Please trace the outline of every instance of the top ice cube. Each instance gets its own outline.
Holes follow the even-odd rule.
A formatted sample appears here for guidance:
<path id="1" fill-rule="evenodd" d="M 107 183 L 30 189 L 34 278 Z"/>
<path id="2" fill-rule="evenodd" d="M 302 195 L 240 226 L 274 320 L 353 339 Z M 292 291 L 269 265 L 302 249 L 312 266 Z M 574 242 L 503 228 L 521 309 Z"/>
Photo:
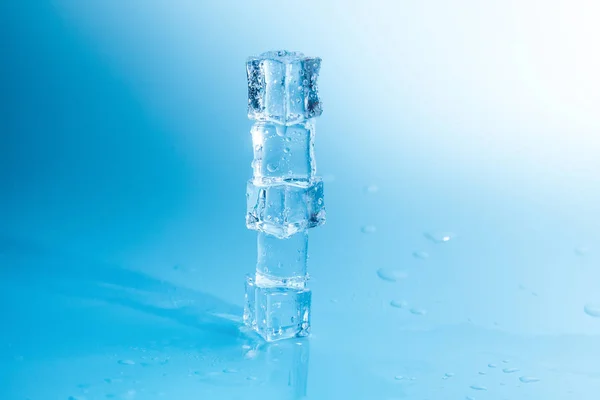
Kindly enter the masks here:
<path id="1" fill-rule="evenodd" d="M 317 81 L 321 63 L 321 59 L 317 57 L 307 57 L 299 52 L 290 52 L 282 50 L 266 52 L 255 57 L 250 57 L 247 62 L 248 92 L 248 117 L 254 120 L 271 122 L 286 125 L 293 125 L 308 119 L 320 116 L 322 112 L 322 107 L 318 94 Z"/>

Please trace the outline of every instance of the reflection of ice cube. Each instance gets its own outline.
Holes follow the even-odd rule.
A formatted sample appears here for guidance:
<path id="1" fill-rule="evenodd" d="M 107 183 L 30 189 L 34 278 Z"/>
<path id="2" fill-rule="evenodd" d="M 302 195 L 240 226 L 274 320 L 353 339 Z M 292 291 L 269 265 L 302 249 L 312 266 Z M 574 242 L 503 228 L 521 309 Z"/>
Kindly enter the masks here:
<path id="1" fill-rule="evenodd" d="M 244 312 L 244 323 L 255 331 L 267 341 L 273 341 L 300 336 L 307 336 L 310 331 L 310 314 L 311 294 L 310 290 L 286 287 L 263 287 L 257 286 L 251 277 L 247 277 L 246 286 L 246 300 Z"/>
<path id="2" fill-rule="evenodd" d="M 304 287 L 306 279 L 307 269 L 307 261 L 308 235 L 306 231 L 293 235 L 288 238 L 280 239 L 272 235 L 262 232 L 258 232 L 258 254 L 256 270 L 256 276 L 257 284 L 264 286 L 271 286 L 276 285 L 292 287 Z"/>
<path id="3" fill-rule="evenodd" d="M 309 180 L 314 176 L 316 169 L 314 154 L 314 124 L 311 120 L 296 125 L 284 126 L 270 123 L 258 122 L 251 129 L 254 152 L 253 168 L 255 181 L 266 183 L 272 181 Z"/>
<path id="4" fill-rule="evenodd" d="M 248 228 L 265 232 L 280 238 L 285 238 L 301 231 L 321 225 L 325 223 L 325 209 L 323 195 L 323 182 L 318 178 L 308 182 L 280 183 L 265 185 L 261 185 L 249 180 L 247 187 L 247 210 L 246 223 Z"/>
<path id="5" fill-rule="evenodd" d="M 248 117 L 255 120 L 275 122 L 281 124 L 290 125 L 306 119 L 320 116 L 322 112 L 321 104 L 318 96 L 317 81 L 320 68 L 321 58 L 307 57 L 300 53 L 281 50 L 264 53 L 256 57 L 250 57 L 247 62 L 248 92 Z"/>

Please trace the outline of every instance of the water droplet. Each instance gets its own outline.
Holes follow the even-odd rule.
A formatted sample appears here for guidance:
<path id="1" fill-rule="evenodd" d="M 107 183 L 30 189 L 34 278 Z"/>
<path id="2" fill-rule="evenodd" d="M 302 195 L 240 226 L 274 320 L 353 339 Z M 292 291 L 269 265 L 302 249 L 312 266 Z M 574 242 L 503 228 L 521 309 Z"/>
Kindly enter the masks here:
<path id="1" fill-rule="evenodd" d="M 501 363 L 505 363 L 506 364 L 510 362 L 510 360 L 506 359 L 501 361 L 503 362 Z"/>
<path id="2" fill-rule="evenodd" d="M 487 391 L 487 387 L 478 385 L 471 385 L 470 388 L 474 390 L 481 391 Z"/>
<path id="3" fill-rule="evenodd" d="M 408 307 L 408 303 L 406 301 L 402 300 L 403 301 L 396 300 L 392 300 L 390 303 L 391 306 L 397 308 L 406 308 Z"/>
<path id="4" fill-rule="evenodd" d="M 600 304 L 597 304 L 589 303 L 584 306 L 584 312 L 588 315 L 595 318 L 600 318 Z"/>
<path id="5" fill-rule="evenodd" d="M 581 246 L 583 247 L 578 247 L 574 249 L 575 254 L 579 256 L 585 256 L 589 253 L 589 249 L 586 247 L 585 247 Z"/>
<path id="6" fill-rule="evenodd" d="M 517 368 L 505 368 L 504 367 L 503 372 L 508 374 L 509 373 L 514 373 L 519 371 L 519 369 Z"/>
<path id="7" fill-rule="evenodd" d="M 258 379 L 257 378 L 253 376 L 249 376 L 245 378 L 248 380 L 251 381 Z"/>
<path id="8" fill-rule="evenodd" d="M 383 280 L 391 282 L 395 282 L 399 280 L 406 279 L 409 275 L 405 272 L 400 270 L 388 268 L 381 268 L 377 270 L 377 275 Z"/>
<path id="9" fill-rule="evenodd" d="M 425 315 L 427 314 L 427 310 L 419 308 L 411 308 L 410 311 L 413 315 Z"/>
<path id="10" fill-rule="evenodd" d="M 365 187 L 364 190 L 367 193 L 375 193 L 379 191 L 379 187 L 376 185 L 372 184 Z"/>
<path id="11" fill-rule="evenodd" d="M 290 153 L 290 149 L 289 147 L 285 147 L 283 150 L 283 151 L 285 154 L 289 154 Z"/>
<path id="12" fill-rule="evenodd" d="M 308 85 L 308 80 L 306 79 L 304 79 L 302 83 L 304 84 L 302 85 L 306 85 L 304 86 Z"/>
<path id="13" fill-rule="evenodd" d="M 540 380 L 540 379 L 533 377 L 526 376 L 522 376 L 518 379 L 523 383 L 532 383 L 539 382 Z"/>
<path id="14" fill-rule="evenodd" d="M 425 259 L 429 258 L 429 253 L 428 253 L 424 251 L 414 251 L 412 255 L 416 258 L 419 259 L 425 260 Z"/>
<path id="15" fill-rule="evenodd" d="M 86 397 L 80 396 L 69 396 L 68 400 L 86 400 Z"/>
<path id="16" fill-rule="evenodd" d="M 135 365 L 135 362 L 132 360 L 119 360 L 118 363 L 122 365 Z"/>
<path id="17" fill-rule="evenodd" d="M 239 372 L 235 369 L 231 368 L 226 368 L 222 370 L 224 371 L 222 372 L 230 374 L 236 373 Z"/>
<path id="18" fill-rule="evenodd" d="M 369 234 L 376 232 L 376 227 L 373 225 L 366 225 L 361 228 L 362 233 Z"/>
<path id="19" fill-rule="evenodd" d="M 276 125 L 276 134 L 279 136 L 286 136 L 287 126 L 280 125 Z"/>
<path id="20" fill-rule="evenodd" d="M 489 366 L 487 367 L 492 368 L 497 368 L 497 365 L 492 363 L 491 363 L 487 365 Z"/>
<path id="21" fill-rule="evenodd" d="M 278 167 L 277 165 L 269 163 L 267 166 L 267 170 L 270 172 L 274 172 L 277 171 Z"/>
<path id="22" fill-rule="evenodd" d="M 252 349 L 252 350 L 247 351 L 244 356 L 247 359 L 253 359 L 257 357 L 259 353 L 258 350 L 256 350 Z"/>
<path id="23" fill-rule="evenodd" d="M 398 375 L 393 378 L 396 380 L 403 380 L 403 376 L 402 375 Z"/>
<path id="24" fill-rule="evenodd" d="M 466 400 L 474 400 L 476 399 L 470 396 L 466 396 L 465 399 Z"/>
<path id="25" fill-rule="evenodd" d="M 454 233 L 450 232 L 429 232 L 424 234 L 426 238 L 435 243 L 442 243 L 447 242 L 455 238 L 456 236 Z"/>
<path id="26" fill-rule="evenodd" d="M 486 373 L 482 371 L 478 372 L 479 375 L 486 375 Z"/>
<path id="27" fill-rule="evenodd" d="M 446 379 L 450 378 L 454 376 L 454 373 L 445 373 L 444 375 L 444 379 Z"/>

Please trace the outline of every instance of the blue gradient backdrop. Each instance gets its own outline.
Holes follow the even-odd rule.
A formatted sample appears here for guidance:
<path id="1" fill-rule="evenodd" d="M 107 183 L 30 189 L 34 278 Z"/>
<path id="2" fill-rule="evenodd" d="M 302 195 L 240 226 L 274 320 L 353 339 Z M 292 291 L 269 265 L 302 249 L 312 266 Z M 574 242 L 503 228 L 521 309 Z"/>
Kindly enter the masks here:
<path id="1" fill-rule="evenodd" d="M 600 282 L 600 58 L 598 48 L 600 6 L 591 1 L 302 1 L 274 1 L 10 0 L 0 3 L 0 398 L 4 400 L 131 399 L 265 399 L 300 398 L 288 386 L 301 385 L 309 399 L 596 399 L 600 388 L 600 318 Z M 252 152 L 246 109 L 245 57 L 280 47 L 324 58 L 319 88 L 325 111 L 318 121 L 316 148 L 318 171 L 326 180 L 327 226 L 311 232 L 310 263 L 314 328 L 309 357 L 280 368 L 271 356 L 274 349 L 238 332 L 245 274 L 255 268 L 255 234 L 244 227 L 245 183 L 250 176 Z M 308 373 L 306 382 L 293 384 L 261 372 L 289 368 Z M 378 268 L 401 268 L 409 277 L 395 285 L 377 278 Z M 423 233 L 449 230 L 457 235 L 447 243 L 433 244 Z M 423 316 L 389 306 L 390 300 L 405 300 L 411 308 L 428 310 Z M 365 224 L 377 227 L 373 234 L 360 233 Z M 428 252 L 426 260 L 414 258 L 413 251 Z M 540 382 L 524 383 L 518 377 L 536 377 Z M 380 188 L 374 194 L 363 189 L 371 184 Z"/>

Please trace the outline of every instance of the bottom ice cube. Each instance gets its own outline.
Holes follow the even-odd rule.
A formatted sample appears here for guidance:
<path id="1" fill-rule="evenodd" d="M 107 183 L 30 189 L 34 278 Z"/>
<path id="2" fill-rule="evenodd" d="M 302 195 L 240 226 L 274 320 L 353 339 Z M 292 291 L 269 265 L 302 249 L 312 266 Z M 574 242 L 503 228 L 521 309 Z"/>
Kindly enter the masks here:
<path id="1" fill-rule="evenodd" d="M 246 277 L 246 297 L 244 313 L 244 323 L 269 342 L 294 337 L 308 336 L 310 329 L 310 317 L 311 291 L 305 288 L 281 287 L 258 287 L 251 277 Z"/>

